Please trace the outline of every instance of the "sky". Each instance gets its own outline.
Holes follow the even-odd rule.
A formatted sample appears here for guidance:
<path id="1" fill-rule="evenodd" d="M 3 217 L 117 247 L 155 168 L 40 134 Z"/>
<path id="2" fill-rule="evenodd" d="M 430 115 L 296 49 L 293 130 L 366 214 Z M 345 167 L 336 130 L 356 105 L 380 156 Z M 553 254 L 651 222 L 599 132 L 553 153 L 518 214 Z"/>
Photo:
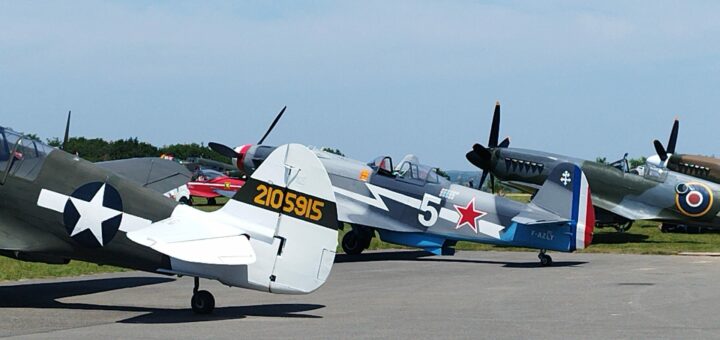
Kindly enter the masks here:
<path id="1" fill-rule="evenodd" d="M 678 152 L 720 156 L 720 19 L 720 1 L 289 1 L 0 1 L 0 125 L 46 138 L 62 136 L 67 110 L 73 110 L 72 135 L 110 139 L 134 137 L 158 145 L 214 141 L 234 146 L 258 141 L 278 111 L 287 104 L 287 112 L 265 143 L 275 145 L 291 142 L 337 148 L 352 158 L 368 161 L 382 154 L 399 158 L 408 153 L 416 154 L 423 163 L 448 169 L 473 170 L 464 155 L 474 143 L 487 144 L 494 102 L 502 102 L 501 138 L 510 135 L 513 147 L 537 149 L 594 160 L 599 155 L 615 161 L 627 151 L 633 157 L 653 155 L 653 138 L 666 144 L 674 117 L 681 119 Z"/>

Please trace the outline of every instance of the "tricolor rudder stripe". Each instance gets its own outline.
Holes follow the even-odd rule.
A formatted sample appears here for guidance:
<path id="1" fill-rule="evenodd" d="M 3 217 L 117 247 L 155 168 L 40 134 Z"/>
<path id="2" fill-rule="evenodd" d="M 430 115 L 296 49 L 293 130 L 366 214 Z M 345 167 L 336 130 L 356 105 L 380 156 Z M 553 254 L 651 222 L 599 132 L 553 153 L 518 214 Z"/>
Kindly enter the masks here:
<path id="1" fill-rule="evenodd" d="M 580 168 L 575 166 L 573 178 L 578 179 L 573 182 L 573 202 L 572 219 L 575 226 L 575 249 L 583 249 L 591 245 L 595 222 L 594 209 L 592 203 L 591 192 L 586 177 Z"/>

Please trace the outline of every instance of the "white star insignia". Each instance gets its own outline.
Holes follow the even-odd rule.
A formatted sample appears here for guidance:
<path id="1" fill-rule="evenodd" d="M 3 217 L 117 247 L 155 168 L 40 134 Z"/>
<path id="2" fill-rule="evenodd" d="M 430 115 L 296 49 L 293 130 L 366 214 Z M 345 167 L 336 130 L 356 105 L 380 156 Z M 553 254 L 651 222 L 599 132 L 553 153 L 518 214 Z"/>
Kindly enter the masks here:
<path id="1" fill-rule="evenodd" d="M 69 199 L 73 204 L 79 213 L 80 217 L 73 230 L 70 235 L 72 237 L 86 230 L 90 230 L 100 244 L 103 245 L 102 223 L 107 220 L 122 214 L 123 212 L 103 206 L 103 203 L 105 191 L 105 183 L 103 185 L 89 202 L 73 197 L 69 197 Z"/>

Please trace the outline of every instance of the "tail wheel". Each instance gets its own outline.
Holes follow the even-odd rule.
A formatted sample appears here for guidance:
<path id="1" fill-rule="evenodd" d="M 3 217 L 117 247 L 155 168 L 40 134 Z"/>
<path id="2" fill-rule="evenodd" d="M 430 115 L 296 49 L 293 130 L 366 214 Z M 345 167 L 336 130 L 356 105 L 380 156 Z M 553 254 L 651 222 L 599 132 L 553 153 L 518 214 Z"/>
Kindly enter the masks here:
<path id="1" fill-rule="evenodd" d="M 191 306 L 194 313 L 199 314 L 210 314 L 214 309 L 215 305 L 215 301 L 213 295 L 209 292 L 204 290 L 200 290 L 193 294 L 191 301 Z"/>
<path id="2" fill-rule="evenodd" d="M 538 255 L 538 257 L 540 261 L 540 265 L 544 267 L 549 266 L 551 266 L 553 262 L 551 256 L 546 254 L 545 250 L 543 249 Z"/>

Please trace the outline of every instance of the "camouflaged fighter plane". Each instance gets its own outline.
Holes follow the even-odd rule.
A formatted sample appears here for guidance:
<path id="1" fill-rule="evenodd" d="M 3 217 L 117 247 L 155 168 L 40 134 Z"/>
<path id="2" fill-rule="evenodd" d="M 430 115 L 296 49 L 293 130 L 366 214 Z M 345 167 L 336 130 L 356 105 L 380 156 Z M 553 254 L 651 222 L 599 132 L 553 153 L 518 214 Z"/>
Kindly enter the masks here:
<path id="1" fill-rule="evenodd" d="M 591 243 L 594 219 L 587 181 L 578 167 L 569 163 L 557 167 L 532 201 L 528 205 L 459 185 L 453 184 L 437 173 L 437 169 L 419 164 L 415 157 L 408 156 L 395 168 L 390 157 L 381 157 L 368 164 L 319 150 L 313 150 L 329 173 L 337 201 L 338 221 L 350 224 L 353 229 L 343 236 L 342 247 L 347 254 L 358 254 L 368 247 L 375 232 L 385 242 L 420 248 L 438 255 L 453 255 L 456 241 L 466 241 L 533 248 L 542 250 L 538 256 L 542 265 L 549 265 L 553 262 L 546 249 L 567 252 L 585 248 Z M 267 162 L 267 157 L 276 147 L 261 145 L 264 136 L 257 145 L 245 145 L 232 149 L 219 143 L 208 143 L 213 150 L 232 158 L 242 173 L 253 174 Z"/>
<path id="2" fill-rule="evenodd" d="M 209 292 L 199 289 L 199 278 L 215 279 L 227 285 L 281 294 L 304 294 L 316 290 L 325 282 L 333 265 L 338 236 L 335 197 L 326 171 L 315 155 L 305 147 L 295 144 L 284 145 L 275 149 L 252 175 L 245 186 L 220 210 L 208 213 L 178 203 L 117 173 L 26 137 L 7 128 L 0 128 L 0 254 L 21 260 L 65 265 L 73 259 L 171 275 L 195 277 L 191 307 L 197 313 L 211 313 L 216 302 Z"/>
<path id="3" fill-rule="evenodd" d="M 658 167 L 650 163 L 640 169 L 630 169 L 626 158 L 609 165 L 541 151 L 515 148 L 510 148 L 508 138 L 498 143 L 500 116 L 500 106 L 497 102 L 494 113 L 488 147 L 476 143 L 466 157 L 471 163 L 484 170 L 480 185 L 490 175 L 492 184 L 496 177 L 512 186 L 529 188 L 542 184 L 559 164 L 569 162 L 580 166 L 587 177 L 592 191 L 592 197 L 598 226 L 612 225 L 621 230 L 627 230 L 635 220 L 650 220 L 662 222 L 664 228 L 671 228 L 677 225 L 691 225 L 707 227 L 720 227 L 720 203 L 715 198 L 720 192 L 720 185 L 706 180 Z"/>

